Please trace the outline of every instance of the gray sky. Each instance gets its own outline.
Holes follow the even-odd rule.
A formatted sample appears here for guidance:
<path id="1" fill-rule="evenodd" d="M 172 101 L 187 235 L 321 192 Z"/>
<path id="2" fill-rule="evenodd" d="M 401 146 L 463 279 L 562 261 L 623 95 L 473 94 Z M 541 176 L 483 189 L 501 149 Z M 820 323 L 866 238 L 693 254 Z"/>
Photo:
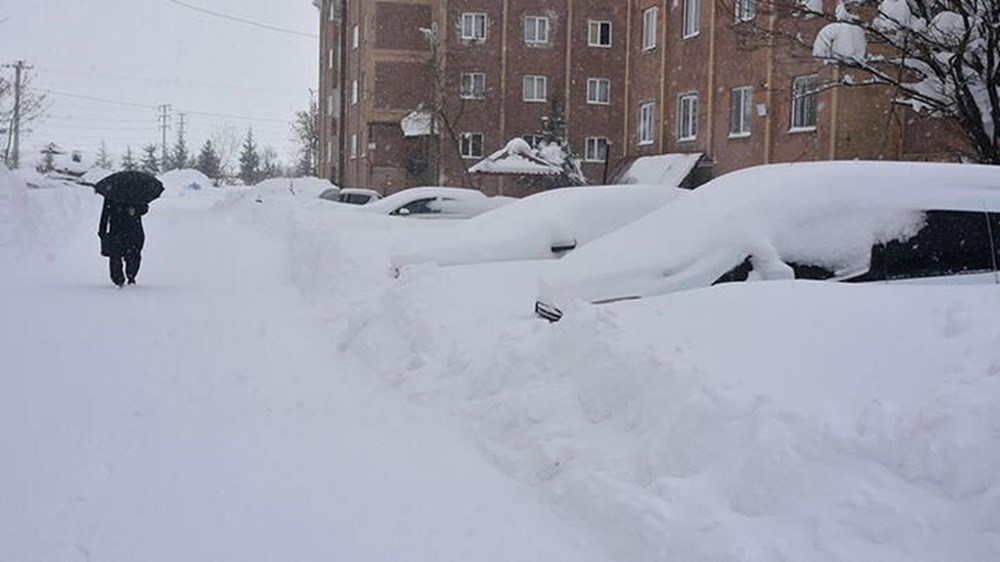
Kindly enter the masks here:
<path id="1" fill-rule="evenodd" d="M 156 105 L 173 105 L 173 126 L 168 134 L 168 143 L 176 138 L 179 112 L 186 112 L 186 141 L 192 153 L 216 131 L 231 123 L 241 140 L 251 125 L 260 145 L 272 145 L 284 161 L 290 161 L 294 152 L 289 125 L 295 111 L 306 108 L 309 89 L 317 87 L 318 39 L 266 29 L 203 13 L 169 0 L 0 0 L 0 35 L 0 63 L 9 64 L 20 58 L 34 66 L 34 86 L 50 91 L 48 116 L 21 143 L 25 152 L 53 141 L 66 148 L 95 151 L 103 138 L 117 161 L 128 144 L 137 153 L 143 144 L 160 143 Z M 317 35 L 319 15 L 309 0 L 181 0 L 191 6 L 309 35 Z"/>

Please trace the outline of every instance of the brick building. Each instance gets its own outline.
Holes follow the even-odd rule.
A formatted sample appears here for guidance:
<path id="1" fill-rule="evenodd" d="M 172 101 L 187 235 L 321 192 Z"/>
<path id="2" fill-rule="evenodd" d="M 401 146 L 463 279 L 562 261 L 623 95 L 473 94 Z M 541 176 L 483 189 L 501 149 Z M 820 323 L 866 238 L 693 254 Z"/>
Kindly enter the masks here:
<path id="1" fill-rule="evenodd" d="M 928 124 L 888 102 L 889 97 L 875 89 L 834 89 L 801 96 L 830 73 L 807 54 L 788 47 L 746 48 L 735 31 L 741 25 L 762 24 L 751 0 L 322 0 L 313 1 L 321 11 L 321 174 L 342 185 L 371 187 L 387 193 L 418 184 L 471 185 L 465 169 L 519 135 L 532 139 L 555 98 L 567 120 L 570 144 L 582 159 L 585 176 L 596 183 L 640 156 L 673 153 L 702 153 L 700 175 L 705 178 L 750 165 L 774 162 L 856 158 L 941 159 L 940 125 Z M 420 108 L 431 108 L 438 134 L 404 133 L 401 122 Z M 525 188 L 508 179 L 476 178 L 475 183 L 486 191 L 520 195 Z M 822 21 L 776 20 L 769 25 L 789 25 L 815 33 Z"/>

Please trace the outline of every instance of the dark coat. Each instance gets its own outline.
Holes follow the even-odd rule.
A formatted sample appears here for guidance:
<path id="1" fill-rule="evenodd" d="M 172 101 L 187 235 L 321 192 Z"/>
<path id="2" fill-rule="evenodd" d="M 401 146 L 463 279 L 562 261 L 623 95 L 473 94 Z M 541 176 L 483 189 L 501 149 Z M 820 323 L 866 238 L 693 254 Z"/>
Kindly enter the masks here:
<path id="1" fill-rule="evenodd" d="M 141 252 L 144 244 L 144 232 L 141 218 L 148 210 L 148 205 L 142 204 L 121 203 L 106 199 L 101 216 L 98 233 L 102 243 L 102 256 L 121 256 L 128 252 Z"/>

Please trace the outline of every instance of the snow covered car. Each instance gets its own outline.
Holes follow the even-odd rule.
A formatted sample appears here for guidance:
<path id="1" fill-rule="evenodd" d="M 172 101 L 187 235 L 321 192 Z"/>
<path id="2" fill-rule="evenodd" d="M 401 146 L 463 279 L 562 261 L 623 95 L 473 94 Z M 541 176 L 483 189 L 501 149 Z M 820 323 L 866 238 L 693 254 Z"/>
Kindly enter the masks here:
<path id="1" fill-rule="evenodd" d="M 460 219 L 469 218 L 512 202 L 514 198 L 502 197 L 489 197 L 477 190 L 463 188 L 441 187 L 414 187 L 395 193 L 377 201 L 358 208 L 367 212 L 403 217 L 427 219 Z"/>
<path id="2" fill-rule="evenodd" d="M 379 200 L 381 197 L 378 192 L 370 189 L 356 188 L 344 188 L 339 191 L 336 201 L 343 203 L 355 205 L 364 205 Z"/>
<path id="3" fill-rule="evenodd" d="M 597 304 L 647 297 L 734 281 L 785 279 L 805 279 L 853 282 L 997 283 L 1000 258 L 1000 167 L 952 164 L 868 162 L 826 162 L 761 166 L 724 175 L 669 205 L 561 259 L 541 280 L 535 314 L 554 322 L 571 302 L 579 300 Z"/>
<path id="4" fill-rule="evenodd" d="M 651 185 L 624 185 L 562 188 L 535 194 L 472 218 L 455 227 L 440 244 L 389 257 L 392 265 L 397 268 L 411 264 L 431 262 L 444 266 L 487 262 L 557 258 L 659 208 L 680 196 L 688 194 L 687 190 Z"/>
<path id="5" fill-rule="evenodd" d="M 321 200 L 322 199 L 330 201 L 339 202 L 340 192 L 341 190 L 337 187 L 331 187 L 323 190 L 318 196 Z"/>

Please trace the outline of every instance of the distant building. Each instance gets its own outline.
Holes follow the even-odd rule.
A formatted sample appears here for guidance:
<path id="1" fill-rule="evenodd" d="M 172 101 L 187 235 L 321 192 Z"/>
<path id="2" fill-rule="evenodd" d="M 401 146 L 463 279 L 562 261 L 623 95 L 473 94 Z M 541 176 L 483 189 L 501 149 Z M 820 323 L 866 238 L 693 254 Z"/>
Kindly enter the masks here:
<path id="1" fill-rule="evenodd" d="M 320 113 L 321 175 L 343 185 L 373 188 L 385 193 L 419 184 L 469 185 L 466 169 L 519 136 L 531 143 L 553 99 L 558 100 L 568 125 L 567 135 L 591 183 L 623 173 L 639 157 L 666 154 L 702 155 L 692 160 L 694 184 L 731 170 L 762 163 L 857 158 L 884 159 L 946 159 L 955 153 L 938 123 L 921 120 L 911 112 L 890 104 L 890 96 L 876 88 L 835 89 L 804 95 L 829 71 L 808 55 L 786 48 L 742 49 L 733 28 L 756 18 L 754 0 L 734 2 L 699 0 L 313 0 L 321 13 Z M 520 195 L 524 189 L 509 179 L 475 178 L 484 191 Z M 814 32 L 824 23 L 818 20 L 795 23 Z"/>

